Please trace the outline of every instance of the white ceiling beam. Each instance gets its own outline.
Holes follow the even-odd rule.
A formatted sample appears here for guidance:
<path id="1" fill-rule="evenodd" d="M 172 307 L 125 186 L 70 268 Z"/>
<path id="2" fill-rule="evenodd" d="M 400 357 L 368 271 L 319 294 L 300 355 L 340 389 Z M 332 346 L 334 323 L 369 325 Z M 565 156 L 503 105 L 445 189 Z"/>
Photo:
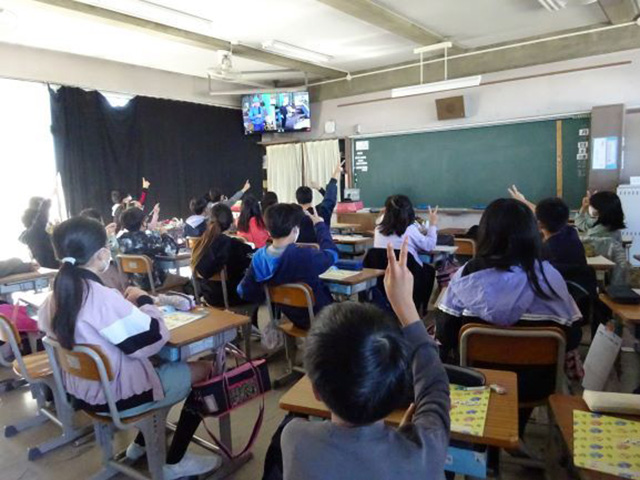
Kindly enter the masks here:
<path id="1" fill-rule="evenodd" d="M 612 24 L 619 24 L 635 20 L 639 13 L 638 4 L 636 0 L 599 0 L 598 2 L 606 16 Z"/>
<path id="2" fill-rule="evenodd" d="M 441 42 L 445 39 L 437 34 L 429 31 L 423 27 L 400 15 L 369 0 L 317 0 L 320 2 L 353 17 L 404 38 L 422 46 Z"/>
<path id="3" fill-rule="evenodd" d="M 73 12 L 87 15 L 120 25 L 158 35 L 187 44 L 211 50 L 230 50 L 231 46 L 228 41 L 189 31 L 101 7 L 72 0 L 32 0 L 37 2 L 66 9 Z M 345 76 L 345 72 L 329 67 L 287 57 L 242 44 L 234 45 L 233 50 L 234 55 L 255 61 L 317 75 L 328 78 L 336 78 Z"/>

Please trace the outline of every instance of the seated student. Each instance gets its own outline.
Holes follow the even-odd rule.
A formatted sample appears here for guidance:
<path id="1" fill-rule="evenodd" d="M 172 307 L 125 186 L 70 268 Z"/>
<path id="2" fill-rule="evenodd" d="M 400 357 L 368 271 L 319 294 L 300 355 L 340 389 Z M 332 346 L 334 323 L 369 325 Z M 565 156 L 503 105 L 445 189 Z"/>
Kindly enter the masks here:
<path id="1" fill-rule="evenodd" d="M 131 255 L 145 255 L 149 257 L 153 260 L 156 256 L 173 256 L 177 254 L 179 249 L 176 243 L 170 236 L 153 231 L 147 231 L 146 216 L 143 211 L 135 207 L 132 207 L 123 212 L 121 218 L 123 226 L 127 231 L 120 236 L 118 240 L 121 253 Z M 163 285 L 167 277 L 167 273 L 154 262 L 153 267 L 153 279 L 156 288 Z M 150 289 L 147 275 L 143 274 L 134 274 L 133 278 L 136 284 L 141 288 L 146 290 Z"/>
<path id="2" fill-rule="evenodd" d="M 237 224 L 237 231 L 238 235 L 244 238 L 249 242 L 254 244 L 257 249 L 264 247 L 269 239 L 269 233 L 266 228 L 263 217 L 259 201 L 252 195 L 244 195 L 242 202 L 241 212 Z"/>
<path id="3" fill-rule="evenodd" d="M 145 292 L 136 288 L 129 289 L 125 298 L 122 294 L 103 285 L 98 275 L 110 265 L 110 254 L 104 227 L 95 220 L 82 217 L 75 217 L 60 224 L 53 232 L 55 249 L 62 263 L 54 284 L 53 291 L 39 310 L 39 325 L 42 331 L 56 340 L 66 349 L 71 349 L 77 344 L 97 345 L 115 370 L 113 389 L 117 408 L 123 417 L 132 417 L 150 410 L 178 403 L 189 395 L 192 385 L 206 378 L 211 370 L 211 362 L 167 363 L 155 368 L 150 360 L 167 342 L 169 334 L 162 315 Z M 201 420 L 199 414 L 192 412 L 194 399 L 189 396 L 181 415 L 167 458 L 164 474 L 166 480 L 205 473 L 219 466 L 222 460 L 215 455 L 201 456 L 186 453 L 188 445 Z M 66 389 L 78 407 L 107 415 L 108 408 L 99 383 L 71 378 L 66 374 L 62 374 Z M 144 439 L 140 434 L 127 450 L 127 457 L 135 461 L 145 454 Z"/>
<path id="4" fill-rule="evenodd" d="M 339 162 L 334 171 L 331 179 L 327 185 L 323 201 L 315 207 L 315 213 L 323 219 L 325 224 L 330 227 L 332 214 L 337 202 L 338 182 L 340 178 L 342 170 L 342 164 Z M 306 212 L 313 213 L 313 192 L 311 188 L 303 186 L 296 189 L 296 201 Z M 301 243 L 315 243 L 316 234 L 314 229 L 314 225 L 309 217 L 304 217 L 300 227 L 300 235 L 297 241 Z"/>
<path id="5" fill-rule="evenodd" d="M 112 210 L 112 214 L 114 221 L 119 216 L 118 214 L 127 209 L 132 201 L 134 201 L 131 195 L 119 190 L 111 190 Z M 140 197 L 136 202 L 143 207 L 144 207 L 148 193 L 149 188 L 151 184 L 144 176 L 142 179 L 142 191 Z"/>
<path id="6" fill-rule="evenodd" d="M 597 255 L 602 255 L 614 262 L 616 266 L 611 273 L 610 283 L 616 285 L 626 285 L 629 281 L 628 277 L 630 268 L 622 241 L 621 231 L 625 228 L 624 214 L 619 197 L 613 192 L 604 191 L 592 194 L 588 193 L 583 199 L 581 208 L 575 219 L 576 226 L 580 231 L 580 236 L 585 245 Z"/>
<path id="7" fill-rule="evenodd" d="M 523 194 L 518 191 L 517 187 L 514 185 L 508 189 L 513 198 L 522 202 L 534 212 L 544 240 L 542 250 L 543 258 L 547 260 L 556 268 L 562 267 L 583 266 L 587 265 L 584 247 L 575 228 L 568 224 L 570 213 L 569 207 L 562 199 L 554 197 L 547 198 L 541 201 L 537 205 L 527 200 Z"/>
<path id="8" fill-rule="evenodd" d="M 190 210 L 192 211 L 193 215 L 187 218 L 185 222 L 184 233 L 185 237 L 200 237 L 207 230 L 207 218 L 204 213 L 208 203 L 207 199 L 203 197 L 204 198 L 192 199 L 190 202 Z"/>
<path id="9" fill-rule="evenodd" d="M 220 203 L 215 205 L 211 210 L 207 229 L 194 249 L 192 256 L 192 269 L 198 273 L 201 278 L 200 284 L 202 293 L 207 303 L 213 306 L 224 307 L 224 300 L 221 282 L 207 282 L 211 277 L 219 273 L 226 265 L 228 274 L 227 283 L 228 299 L 231 306 L 244 303 L 237 294 L 236 290 L 251 262 L 252 248 L 240 240 L 231 237 L 226 234 L 233 224 L 233 215 L 231 209 L 225 205 Z"/>
<path id="10" fill-rule="evenodd" d="M 262 198 L 261 205 L 261 209 L 264 215 L 264 213 L 269 207 L 278 203 L 279 203 L 277 194 L 276 193 L 271 191 L 266 191 L 268 192 L 265 192 Z"/>
<path id="11" fill-rule="evenodd" d="M 375 230 L 374 237 L 374 248 L 385 248 L 390 243 L 394 249 L 398 250 L 407 238 L 409 251 L 418 264 L 423 265 L 418 252 L 427 252 L 433 250 L 437 243 L 437 237 L 438 207 L 434 210 L 429 209 L 429 227 L 425 230 L 417 223 L 414 209 L 410 199 L 404 195 L 394 195 L 386 198 L 384 214 L 382 220 Z"/>
<path id="12" fill-rule="evenodd" d="M 208 202 L 207 209 L 211 209 L 214 205 L 218 203 L 222 203 L 230 207 L 233 207 L 251 187 L 249 180 L 246 181 L 242 189 L 236 192 L 231 198 L 227 198 L 218 188 L 213 187 L 209 190 L 208 197 Z"/>
<path id="13" fill-rule="evenodd" d="M 264 302 L 264 284 L 279 285 L 290 283 L 307 283 L 313 290 L 316 302 L 315 307 L 316 313 L 332 302 L 331 293 L 325 284 L 318 277 L 338 261 L 338 251 L 332 240 L 329 228 L 321 217 L 308 213 L 315 227 L 316 235 L 314 241 L 320 245 L 320 250 L 299 247 L 295 245 L 305 213 L 299 206 L 291 204 L 278 204 L 269 208 L 266 213 L 266 226 L 273 240 L 272 245 L 258 250 L 254 255 L 250 266 L 244 278 L 237 289 L 241 298 L 253 303 Z M 282 307 L 283 313 L 299 328 L 308 329 L 310 324 L 306 309 Z"/>
<path id="14" fill-rule="evenodd" d="M 30 208 L 25 211 L 21 219 L 26 230 L 20 236 L 20 241 L 28 246 L 32 256 L 39 265 L 46 268 L 57 269 L 59 265 L 54 253 L 50 236 L 47 230 L 49 219 L 49 214 L 51 203 L 51 199 L 45 199 L 40 202 L 37 208 Z M 34 198 L 31 203 L 34 206 L 38 201 Z"/>
<path id="15" fill-rule="evenodd" d="M 491 203 L 484 212 L 479 226 L 477 253 L 475 257 L 456 272 L 438 305 L 436 325 L 437 338 L 441 343 L 441 358 L 447 359 L 452 351 L 457 352 L 459 331 L 465 323 L 484 323 L 500 326 L 551 326 L 559 328 L 566 333 L 567 351 L 577 349 L 581 336 L 581 314 L 569 293 L 565 281 L 557 270 L 541 257 L 541 241 L 534 215 L 526 205 L 514 199 L 498 199 Z M 548 391 L 549 384 L 555 382 L 555 369 L 551 371 L 522 373 L 519 377 L 520 400 L 536 400 L 539 392 Z M 521 434 L 531 411 L 522 414 Z"/>
<path id="16" fill-rule="evenodd" d="M 326 404 L 332 415 L 330 421 L 318 422 L 294 419 L 284 427 L 281 440 L 284 480 L 317 480 L 347 478 L 352 480 L 442 479 L 449 441 L 450 407 L 448 378 L 438 356 L 438 348 L 421 321 L 412 299 L 413 277 L 406 267 L 408 250 L 405 240 L 398 262 L 393 251 L 388 248 L 389 266 L 385 279 L 386 292 L 401 326 L 380 310 L 370 305 L 349 302 L 333 305 L 321 312 L 308 334 L 305 352 L 305 366 L 316 396 Z M 393 410 L 401 407 L 409 387 L 413 390 L 415 411 L 399 429 L 386 426 L 383 421 Z M 409 381 L 408 369 L 412 372 L 413 386 Z"/>

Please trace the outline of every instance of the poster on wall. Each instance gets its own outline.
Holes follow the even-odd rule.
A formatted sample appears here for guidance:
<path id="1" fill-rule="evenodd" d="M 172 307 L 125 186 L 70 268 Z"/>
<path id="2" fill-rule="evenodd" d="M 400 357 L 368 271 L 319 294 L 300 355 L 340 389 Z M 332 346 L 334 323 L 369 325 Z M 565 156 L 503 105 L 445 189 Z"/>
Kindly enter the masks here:
<path id="1" fill-rule="evenodd" d="M 614 137 L 601 137 L 593 139 L 592 160 L 592 170 L 617 170 L 618 166 L 618 149 L 619 141 L 618 137 L 612 136 Z"/>

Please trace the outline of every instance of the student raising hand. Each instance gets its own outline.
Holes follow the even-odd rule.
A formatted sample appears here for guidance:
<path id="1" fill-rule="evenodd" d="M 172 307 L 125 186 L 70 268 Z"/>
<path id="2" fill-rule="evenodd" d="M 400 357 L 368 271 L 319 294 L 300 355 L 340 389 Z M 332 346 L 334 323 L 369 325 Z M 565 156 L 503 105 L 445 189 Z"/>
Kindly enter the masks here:
<path id="1" fill-rule="evenodd" d="M 512 198 L 521 202 L 528 206 L 529 208 L 535 212 L 536 205 L 526 199 L 525 195 L 520 192 L 516 186 L 517 185 L 513 185 L 507 189 L 509 193 Z"/>
<path id="2" fill-rule="evenodd" d="M 339 180 L 341 175 L 344 164 L 344 162 L 338 162 L 338 163 L 334 170 L 332 177 L 333 178 L 337 180 Z"/>
<path id="3" fill-rule="evenodd" d="M 318 223 L 325 222 L 323 218 L 319 216 L 315 208 L 310 208 L 309 210 L 305 211 L 305 214 L 312 220 L 313 224 L 313 225 L 317 225 Z"/>
<path id="4" fill-rule="evenodd" d="M 246 193 L 251 187 L 250 181 L 248 180 L 247 179 L 242 189 L 242 192 Z"/>
<path id="5" fill-rule="evenodd" d="M 413 275 L 409 270 L 407 266 L 408 250 L 408 236 L 404 241 L 400 253 L 400 257 L 397 261 L 395 253 L 390 243 L 387 246 L 388 265 L 385 274 L 384 281 L 385 289 L 389 301 L 398 318 L 403 326 L 419 321 L 420 317 L 413 300 L 413 292 L 414 280 Z"/>

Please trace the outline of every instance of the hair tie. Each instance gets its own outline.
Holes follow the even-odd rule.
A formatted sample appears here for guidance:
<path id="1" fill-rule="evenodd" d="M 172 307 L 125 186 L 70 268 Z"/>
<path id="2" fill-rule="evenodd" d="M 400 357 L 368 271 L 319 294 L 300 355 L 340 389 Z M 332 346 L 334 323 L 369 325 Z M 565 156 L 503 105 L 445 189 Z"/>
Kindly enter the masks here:
<path id="1" fill-rule="evenodd" d="M 72 257 L 66 257 L 62 259 L 61 260 L 62 263 L 67 263 L 73 265 L 77 264 L 76 263 L 76 259 Z"/>

